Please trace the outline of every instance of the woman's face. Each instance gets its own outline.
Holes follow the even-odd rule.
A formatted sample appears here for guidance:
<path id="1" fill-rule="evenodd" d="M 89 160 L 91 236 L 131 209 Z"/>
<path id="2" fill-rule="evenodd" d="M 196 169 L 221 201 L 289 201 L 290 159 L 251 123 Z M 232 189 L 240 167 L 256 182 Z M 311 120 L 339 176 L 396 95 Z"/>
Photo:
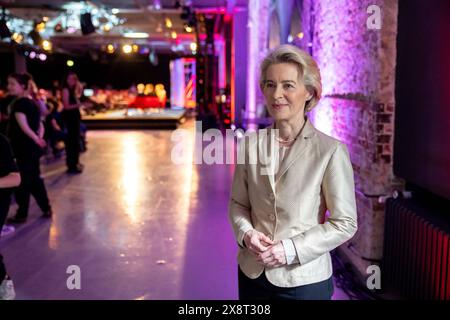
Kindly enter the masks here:
<path id="1" fill-rule="evenodd" d="M 70 74 L 67 78 L 67 82 L 68 86 L 72 88 L 76 85 L 78 80 L 76 75 L 74 74 Z"/>
<path id="2" fill-rule="evenodd" d="M 294 64 L 288 63 L 278 63 L 269 66 L 266 72 L 266 80 L 263 86 L 263 91 L 269 113 L 275 121 L 286 120 L 293 120 L 304 116 L 304 108 L 306 100 L 310 99 L 311 96 L 306 89 L 303 83 L 299 78 L 298 69 Z"/>
<path id="3" fill-rule="evenodd" d="M 7 87 L 9 94 L 16 96 L 20 96 L 24 94 L 25 90 L 22 85 L 19 84 L 15 78 L 9 77 L 8 76 L 7 83 L 8 81 Z"/>

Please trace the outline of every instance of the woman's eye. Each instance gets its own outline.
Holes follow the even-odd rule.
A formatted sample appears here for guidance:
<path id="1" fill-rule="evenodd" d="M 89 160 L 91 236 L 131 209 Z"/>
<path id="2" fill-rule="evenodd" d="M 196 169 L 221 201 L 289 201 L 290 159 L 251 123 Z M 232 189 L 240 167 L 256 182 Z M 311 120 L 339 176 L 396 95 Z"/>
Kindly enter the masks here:
<path id="1" fill-rule="evenodd" d="M 295 87 L 291 84 L 285 84 L 285 88 L 292 88 Z"/>

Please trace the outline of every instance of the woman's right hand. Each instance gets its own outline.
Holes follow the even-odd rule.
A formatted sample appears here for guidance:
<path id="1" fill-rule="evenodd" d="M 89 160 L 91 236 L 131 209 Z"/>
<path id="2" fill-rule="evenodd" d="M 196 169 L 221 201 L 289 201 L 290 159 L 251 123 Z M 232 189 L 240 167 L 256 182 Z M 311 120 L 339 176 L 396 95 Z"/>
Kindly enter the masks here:
<path id="1" fill-rule="evenodd" d="M 44 139 L 39 137 L 39 138 L 36 139 L 35 142 L 39 147 L 44 148 L 45 148 L 47 144 L 45 140 Z"/>
<path id="2" fill-rule="evenodd" d="M 246 247 L 253 253 L 257 255 L 267 250 L 270 246 L 274 244 L 274 241 L 267 236 L 263 233 L 253 229 L 248 231 L 247 231 L 244 236 L 243 241 Z"/>

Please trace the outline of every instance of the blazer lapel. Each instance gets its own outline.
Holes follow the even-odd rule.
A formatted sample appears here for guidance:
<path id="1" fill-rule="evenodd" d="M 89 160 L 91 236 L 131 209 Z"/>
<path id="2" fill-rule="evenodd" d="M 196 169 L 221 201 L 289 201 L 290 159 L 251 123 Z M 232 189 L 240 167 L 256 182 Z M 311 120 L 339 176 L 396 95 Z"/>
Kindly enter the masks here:
<path id="1" fill-rule="evenodd" d="M 280 179 L 298 158 L 310 148 L 311 144 L 311 139 L 315 133 L 315 130 L 307 117 L 306 122 L 303 129 L 299 136 L 290 149 L 283 160 L 276 174 L 276 178 L 275 185 Z"/>

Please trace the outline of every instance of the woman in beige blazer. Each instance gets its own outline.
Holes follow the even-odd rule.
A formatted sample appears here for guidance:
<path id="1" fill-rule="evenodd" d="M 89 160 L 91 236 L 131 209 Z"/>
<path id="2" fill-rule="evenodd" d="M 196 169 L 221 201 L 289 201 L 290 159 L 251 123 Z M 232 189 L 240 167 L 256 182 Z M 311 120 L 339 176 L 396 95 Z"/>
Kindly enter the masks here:
<path id="1" fill-rule="evenodd" d="M 305 114 L 318 104 L 322 91 L 320 74 L 317 64 L 307 53 L 291 45 L 282 45 L 268 54 L 261 64 L 260 86 L 265 98 L 268 111 L 275 123 L 265 130 L 259 130 L 255 137 L 241 139 L 229 206 L 229 217 L 239 249 L 238 257 L 239 271 L 239 299 L 331 299 L 333 292 L 331 256 L 329 252 L 351 238 L 357 230 L 357 219 L 354 188 L 353 170 L 345 144 L 315 129 Z"/>

